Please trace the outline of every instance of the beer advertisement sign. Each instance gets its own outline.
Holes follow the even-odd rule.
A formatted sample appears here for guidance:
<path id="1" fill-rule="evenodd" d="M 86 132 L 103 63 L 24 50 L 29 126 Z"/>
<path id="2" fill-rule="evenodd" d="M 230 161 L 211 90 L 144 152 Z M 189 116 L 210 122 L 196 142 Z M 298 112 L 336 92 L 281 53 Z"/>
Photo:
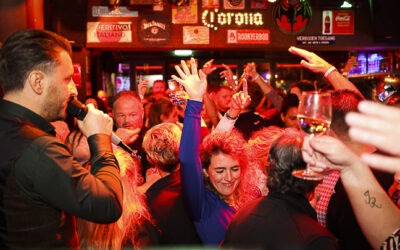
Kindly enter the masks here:
<path id="1" fill-rule="evenodd" d="M 270 31 L 268 30 L 227 30 L 227 43 L 230 44 L 269 44 L 270 42 Z"/>
<path id="2" fill-rule="evenodd" d="M 131 22 L 87 22 L 87 43 L 115 43 L 132 42 L 132 37 Z"/>
<path id="3" fill-rule="evenodd" d="M 347 35 L 353 35 L 354 33 L 354 12 L 350 10 L 335 10 L 333 11 L 323 11 L 322 20 L 322 34 Z"/>

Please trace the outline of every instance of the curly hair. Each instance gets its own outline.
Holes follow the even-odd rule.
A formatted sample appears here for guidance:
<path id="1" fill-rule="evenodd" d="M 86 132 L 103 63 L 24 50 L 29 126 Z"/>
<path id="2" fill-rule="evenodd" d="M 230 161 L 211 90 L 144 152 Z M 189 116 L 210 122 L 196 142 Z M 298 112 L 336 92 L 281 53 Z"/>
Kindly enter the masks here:
<path id="1" fill-rule="evenodd" d="M 247 145 L 247 151 L 249 155 L 249 164 L 244 181 L 251 183 L 260 189 L 262 195 L 267 195 L 268 189 L 266 183 L 266 179 L 268 174 L 267 170 L 268 162 L 268 155 L 271 146 L 274 141 L 281 135 L 284 130 L 281 128 L 274 126 L 270 126 L 254 132 L 249 139 Z"/>
<path id="2" fill-rule="evenodd" d="M 153 219 L 149 211 L 145 201 L 145 195 L 138 190 L 138 171 L 140 160 L 136 158 L 133 158 L 127 153 L 121 149 L 116 149 L 114 152 L 121 169 L 121 181 L 124 189 L 123 212 L 121 216 L 117 222 L 105 224 L 96 223 L 78 218 L 78 231 L 82 250 L 83 249 L 122 249 L 125 245 L 134 247 L 134 249 L 140 249 L 140 237 L 141 229 L 145 223 L 147 223 L 155 228 Z"/>
<path id="3" fill-rule="evenodd" d="M 143 140 L 143 147 L 146 153 L 149 160 L 157 167 L 164 171 L 171 172 L 175 171 L 178 165 L 179 161 L 179 148 L 181 137 L 182 130 L 175 124 L 171 123 L 162 123 L 153 127 L 149 130 L 146 133 Z"/>
<path id="4" fill-rule="evenodd" d="M 269 126 L 257 131 L 253 132 L 251 136 L 248 141 L 248 145 L 255 154 L 254 160 L 260 161 L 265 167 L 268 163 L 268 156 L 270 149 L 272 143 L 281 135 L 284 130 L 281 128 L 274 126 Z"/>
<path id="5" fill-rule="evenodd" d="M 301 149 L 304 137 L 302 133 L 296 129 L 288 128 L 282 134 L 272 145 L 270 150 L 268 160 L 269 158 L 268 174 L 267 185 L 270 191 L 276 192 L 284 194 L 291 193 L 297 194 L 305 196 L 313 190 L 318 183 L 297 178 L 292 175 L 292 171 L 305 168 L 306 164 L 303 159 Z"/>
<path id="6" fill-rule="evenodd" d="M 237 188 L 234 193 L 234 202 L 233 206 L 238 209 L 239 208 L 248 201 L 255 198 L 251 192 L 252 188 L 248 186 L 248 182 L 243 180 L 247 170 L 248 166 L 248 153 L 246 149 L 246 142 L 241 134 L 234 130 L 229 132 L 212 133 L 204 138 L 202 144 L 200 148 L 200 156 L 202 164 L 203 169 L 208 169 L 211 163 L 211 158 L 215 155 L 221 153 L 226 154 L 232 157 L 233 159 L 238 160 L 241 172 L 240 177 L 240 182 Z M 213 186 L 210 182 L 206 176 L 205 181 L 206 187 L 212 191 L 218 196 L 222 199 L 224 199 Z"/>

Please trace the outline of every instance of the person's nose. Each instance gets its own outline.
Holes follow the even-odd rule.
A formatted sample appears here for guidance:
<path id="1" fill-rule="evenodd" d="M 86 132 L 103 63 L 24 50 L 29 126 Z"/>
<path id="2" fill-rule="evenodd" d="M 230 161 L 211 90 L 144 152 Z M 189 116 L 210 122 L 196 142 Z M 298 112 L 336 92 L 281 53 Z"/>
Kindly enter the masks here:
<path id="1" fill-rule="evenodd" d="M 232 181 L 232 175 L 231 171 L 226 171 L 225 178 L 223 178 L 227 181 Z"/>
<path id="2" fill-rule="evenodd" d="M 78 92 L 75 84 L 73 80 L 71 78 L 71 80 L 68 85 L 69 92 L 71 96 L 78 96 Z"/>

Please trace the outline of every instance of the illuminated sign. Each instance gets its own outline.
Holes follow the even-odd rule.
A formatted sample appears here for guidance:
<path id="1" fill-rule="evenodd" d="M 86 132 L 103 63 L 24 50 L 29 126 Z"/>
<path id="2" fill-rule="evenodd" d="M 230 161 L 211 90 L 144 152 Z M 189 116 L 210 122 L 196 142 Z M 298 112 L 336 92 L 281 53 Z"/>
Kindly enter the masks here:
<path id="1" fill-rule="evenodd" d="M 270 34 L 269 30 L 227 30 L 227 43 L 230 44 L 269 44 L 270 42 Z"/>
<path id="2" fill-rule="evenodd" d="M 210 10 L 204 10 L 202 14 L 202 21 L 203 25 L 211 29 L 218 30 L 218 26 L 230 26 L 234 25 L 239 26 L 260 26 L 264 24 L 263 19 L 263 15 L 259 12 L 219 12 L 219 9 L 214 9 L 214 11 Z"/>
<path id="3" fill-rule="evenodd" d="M 90 43 L 108 43 L 106 42 L 115 43 L 132 42 L 132 37 L 131 22 L 87 22 L 87 42 Z"/>

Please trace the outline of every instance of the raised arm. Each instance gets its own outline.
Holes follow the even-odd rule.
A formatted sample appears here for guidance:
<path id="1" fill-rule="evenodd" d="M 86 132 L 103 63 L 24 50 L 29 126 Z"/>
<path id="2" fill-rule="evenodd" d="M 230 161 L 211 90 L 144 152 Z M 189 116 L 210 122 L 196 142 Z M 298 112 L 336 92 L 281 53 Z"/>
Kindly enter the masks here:
<path id="1" fill-rule="evenodd" d="M 379 249 L 388 237 L 400 227 L 400 211 L 388 196 L 375 178 L 369 167 L 364 163 L 340 141 L 336 138 L 325 136 L 320 136 L 308 139 L 303 143 L 303 157 L 306 162 L 319 167 L 315 169 L 339 169 L 342 182 L 350 201 L 358 222 L 364 234 L 374 249 Z"/>
<path id="2" fill-rule="evenodd" d="M 202 99 L 207 87 L 207 82 L 205 74 L 201 71 L 197 72 L 197 68 L 193 57 L 190 62 L 191 64 L 191 69 L 189 69 L 184 61 L 181 62 L 181 68 L 178 66 L 175 67 L 180 77 L 180 78 L 174 75 L 171 77 L 176 80 L 184 86 L 189 96 L 189 99 L 185 111 L 185 115 L 179 153 L 180 161 L 181 165 L 180 170 L 183 195 L 188 205 L 189 212 L 194 220 L 196 221 L 201 218 L 204 204 L 204 193 L 205 189 L 201 162 L 199 154 L 200 138 L 200 132 L 201 128 L 200 121 L 200 114 L 202 106 Z"/>
<path id="3" fill-rule="evenodd" d="M 278 110 L 282 110 L 281 109 L 283 99 L 275 90 L 271 85 L 270 85 L 260 76 L 256 70 L 256 64 L 253 62 L 248 62 L 244 70 L 245 73 L 249 80 L 250 80 L 256 83 L 260 88 L 265 96 L 270 100 L 274 107 L 278 109 Z"/>
<path id="4" fill-rule="evenodd" d="M 289 52 L 305 59 L 300 62 L 303 67 L 308 69 L 315 73 L 319 73 L 323 74 L 335 90 L 344 89 L 349 89 L 354 91 L 358 93 L 363 96 L 356 86 L 339 72 L 336 68 L 314 53 L 306 50 L 291 46 L 289 49 Z"/>
<path id="5" fill-rule="evenodd" d="M 236 83 L 233 77 L 233 73 L 229 66 L 225 64 L 222 64 L 222 68 L 223 67 L 226 69 L 220 72 L 220 78 L 222 78 L 226 79 L 227 82 L 229 87 L 235 91 L 236 91 L 238 86 L 237 85 L 237 81 Z"/>
<path id="6" fill-rule="evenodd" d="M 204 106 L 207 114 L 211 120 L 213 127 L 217 126 L 218 123 L 220 119 L 218 109 L 215 103 L 211 98 L 208 93 L 206 91 L 203 97 Z M 213 66 L 213 59 L 211 59 L 204 64 L 202 69 L 203 73 L 207 76 L 216 70 L 216 67 Z"/>
<path id="7" fill-rule="evenodd" d="M 216 127 L 212 132 L 220 132 L 231 131 L 233 128 L 236 121 L 243 109 L 247 108 L 251 101 L 250 97 L 247 93 L 247 88 L 245 91 L 241 91 L 234 94 L 232 97 L 229 109 L 221 119 Z"/>

